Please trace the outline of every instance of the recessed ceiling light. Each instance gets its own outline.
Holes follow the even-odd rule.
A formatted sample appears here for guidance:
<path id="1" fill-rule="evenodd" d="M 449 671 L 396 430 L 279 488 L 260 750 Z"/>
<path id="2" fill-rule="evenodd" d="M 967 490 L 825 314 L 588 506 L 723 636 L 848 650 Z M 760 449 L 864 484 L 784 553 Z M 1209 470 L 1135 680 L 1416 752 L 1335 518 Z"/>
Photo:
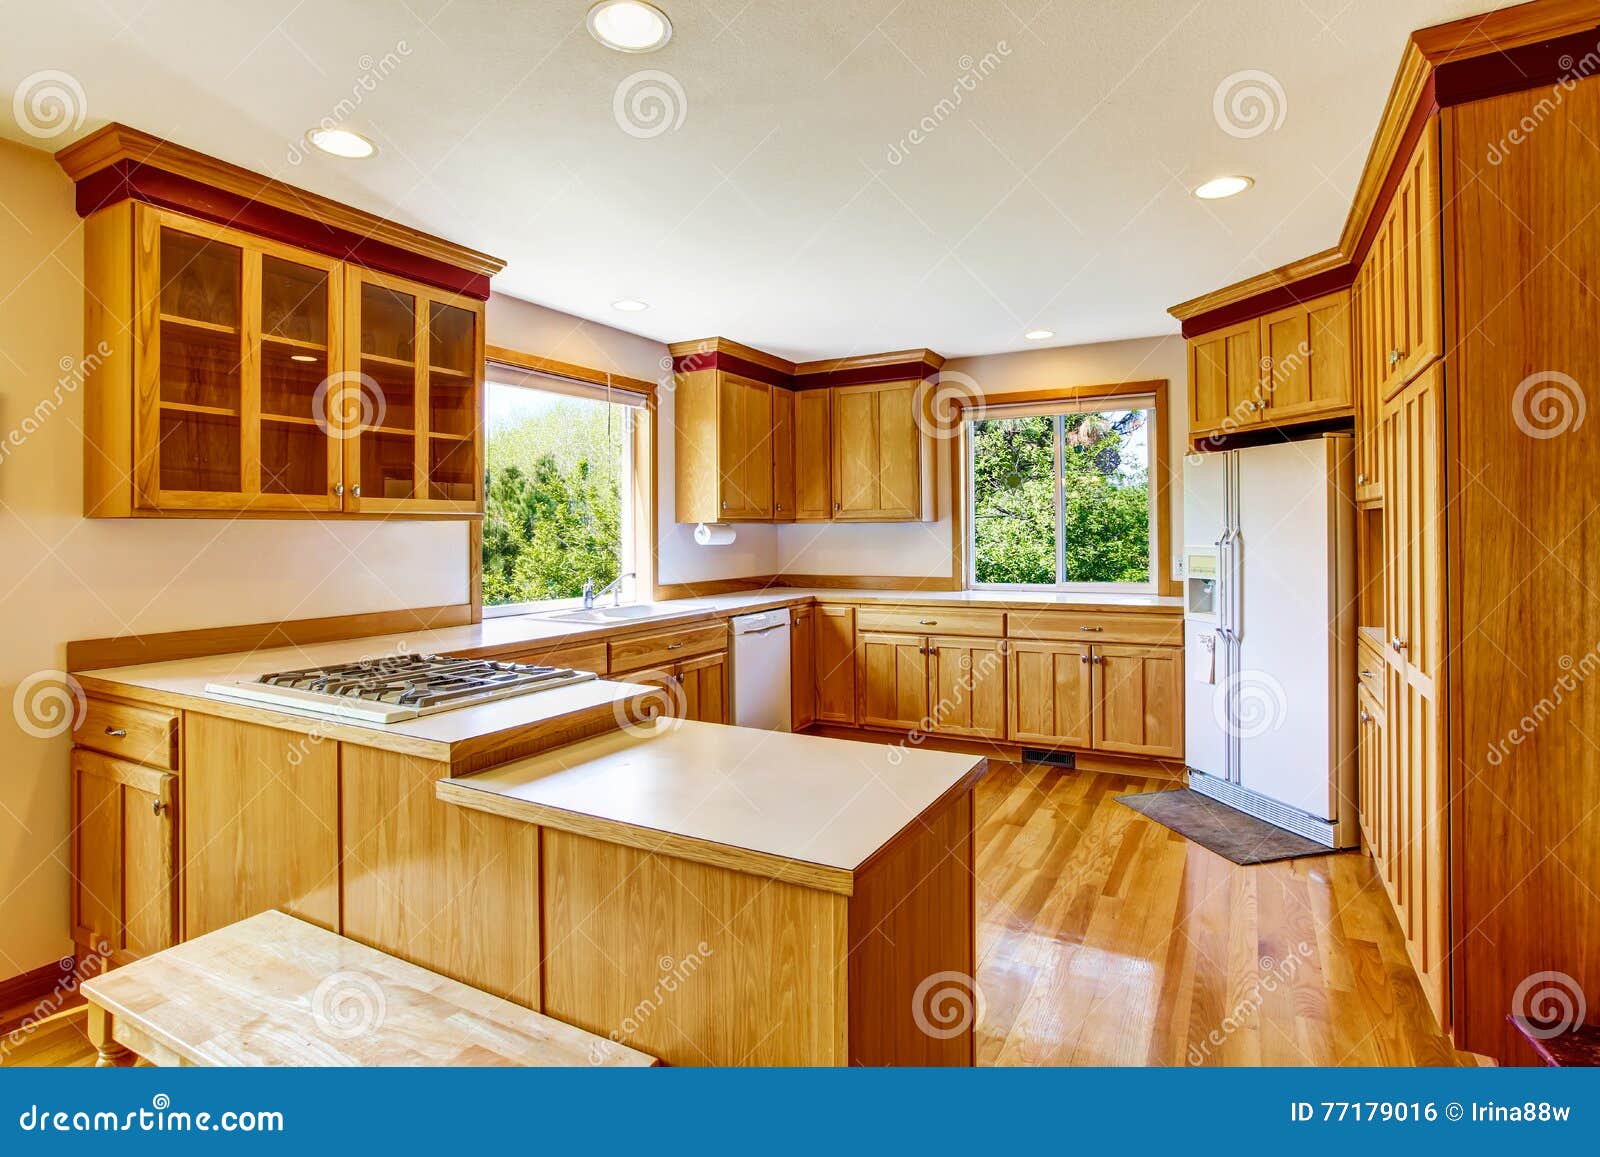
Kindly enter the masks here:
<path id="1" fill-rule="evenodd" d="M 625 298 L 617 300 L 612 303 L 613 308 L 620 311 L 635 312 L 646 310 L 650 308 L 648 303 L 634 298 Z"/>
<path id="2" fill-rule="evenodd" d="M 358 133 L 340 128 L 314 128 L 306 134 L 307 141 L 315 148 L 331 155 L 348 159 L 363 159 L 373 156 L 377 150 L 372 141 Z"/>
<path id="3" fill-rule="evenodd" d="M 1046 329 L 1034 329 L 1026 332 L 1024 336 L 1026 340 L 1035 341 L 1040 341 L 1048 339 L 1054 336 L 1054 331 Z"/>
<path id="4" fill-rule="evenodd" d="M 1214 178 L 1193 189 L 1193 195 L 1198 198 L 1207 200 L 1227 198 L 1243 192 L 1253 185 L 1253 179 L 1245 176 L 1230 175 Z"/>
<path id="5" fill-rule="evenodd" d="M 590 32 L 600 43 L 617 51 L 639 53 L 652 51 L 664 45 L 672 35 L 672 24 L 662 10 L 643 0 L 601 0 L 588 11 L 587 25 Z"/>

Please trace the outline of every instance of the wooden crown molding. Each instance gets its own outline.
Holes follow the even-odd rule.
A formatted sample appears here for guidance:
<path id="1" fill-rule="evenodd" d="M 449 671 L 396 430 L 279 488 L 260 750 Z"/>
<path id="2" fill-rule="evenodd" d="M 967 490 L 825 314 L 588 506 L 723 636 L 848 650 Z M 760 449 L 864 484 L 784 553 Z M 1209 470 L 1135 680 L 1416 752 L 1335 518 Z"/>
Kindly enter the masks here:
<path id="1" fill-rule="evenodd" d="M 815 360 L 796 364 L 793 371 L 797 377 L 815 374 L 829 374 L 910 364 L 921 364 L 932 370 L 941 369 L 946 359 L 928 348 Z"/>
<path id="2" fill-rule="evenodd" d="M 489 345 L 485 347 L 485 360 L 518 369 L 594 386 L 623 390 L 653 396 L 658 383 L 621 374 L 613 373 L 505 347 Z"/>
<path id="3" fill-rule="evenodd" d="M 55 153 L 55 160 L 76 184 L 123 163 L 158 169 L 286 212 L 315 220 L 341 230 L 435 260 L 486 278 L 498 273 L 506 264 L 503 260 L 299 188 L 118 123 L 111 123 Z"/>
<path id="4" fill-rule="evenodd" d="M 1305 297 L 1320 295 L 1350 282 L 1370 240 L 1371 227 L 1387 208 L 1396 166 L 1403 163 L 1425 122 L 1438 108 L 1434 79 L 1439 68 L 1499 55 L 1545 41 L 1589 32 L 1600 25 L 1600 0 L 1537 0 L 1519 6 L 1469 17 L 1416 31 L 1407 41 L 1338 242 L 1328 249 L 1175 305 L 1167 312 L 1183 323 L 1186 337 L 1274 308 L 1284 296 Z M 1504 91 L 1534 87 L 1550 78 L 1543 73 L 1515 69 L 1516 77 L 1505 82 Z"/>
<path id="5" fill-rule="evenodd" d="M 676 374 L 715 370 L 739 374 L 767 384 L 797 390 L 870 383 L 910 377 L 927 377 L 941 368 L 946 360 L 931 349 L 915 349 L 817 360 L 797 364 L 726 338 L 715 337 L 668 344 Z"/>
<path id="6" fill-rule="evenodd" d="M 792 376 L 796 370 L 795 363 L 724 337 L 710 337 L 695 340 L 672 343 L 668 345 L 669 352 L 674 359 L 693 358 L 697 355 L 718 354 L 728 355 L 760 366 L 786 376 Z"/>

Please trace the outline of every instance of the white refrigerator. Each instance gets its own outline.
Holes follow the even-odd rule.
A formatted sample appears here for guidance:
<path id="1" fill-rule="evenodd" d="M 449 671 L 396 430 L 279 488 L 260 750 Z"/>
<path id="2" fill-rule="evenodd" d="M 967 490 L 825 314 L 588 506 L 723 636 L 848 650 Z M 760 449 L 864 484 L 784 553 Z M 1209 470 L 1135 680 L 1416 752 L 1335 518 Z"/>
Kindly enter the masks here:
<path id="1" fill-rule="evenodd" d="M 1352 439 L 1345 433 L 1188 457 L 1183 482 L 1185 551 L 1186 751 L 1190 787 L 1239 810 L 1334 848 L 1356 846 L 1356 632 Z"/>

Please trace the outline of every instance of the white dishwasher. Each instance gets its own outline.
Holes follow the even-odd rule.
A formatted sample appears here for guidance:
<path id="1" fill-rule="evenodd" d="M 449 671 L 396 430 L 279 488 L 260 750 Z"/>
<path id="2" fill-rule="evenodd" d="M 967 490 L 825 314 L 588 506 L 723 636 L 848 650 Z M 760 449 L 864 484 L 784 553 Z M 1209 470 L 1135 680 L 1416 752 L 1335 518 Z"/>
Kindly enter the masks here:
<path id="1" fill-rule="evenodd" d="M 791 730 L 791 645 L 789 608 L 779 609 L 736 616 L 731 619 L 733 638 L 732 667 L 732 722 L 737 726 L 787 732 Z"/>

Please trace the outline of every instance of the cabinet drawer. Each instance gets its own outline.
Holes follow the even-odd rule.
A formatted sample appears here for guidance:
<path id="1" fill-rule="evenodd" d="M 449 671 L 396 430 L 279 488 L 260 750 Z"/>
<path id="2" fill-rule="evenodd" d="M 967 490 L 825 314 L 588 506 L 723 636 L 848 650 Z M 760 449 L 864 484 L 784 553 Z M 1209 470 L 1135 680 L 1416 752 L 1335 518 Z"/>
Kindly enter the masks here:
<path id="1" fill-rule="evenodd" d="M 552 648 L 522 650 L 513 653 L 492 655 L 493 661 L 569 668 L 606 675 L 607 669 L 607 645 L 602 639 L 590 643 L 576 644 Z"/>
<path id="2" fill-rule="evenodd" d="M 1385 664 L 1381 653 L 1363 637 L 1358 647 L 1357 662 L 1358 686 L 1373 699 L 1377 714 L 1382 715 L 1385 704 L 1385 683 L 1384 676 Z"/>
<path id="3" fill-rule="evenodd" d="M 1004 612 L 935 607 L 858 608 L 856 615 L 857 630 L 897 633 L 936 633 L 942 635 L 964 635 L 997 636 L 1004 634 Z"/>
<path id="4" fill-rule="evenodd" d="M 1182 616 L 1162 615 L 1133 612 L 1117 612 L 1096 614 L 1064 611 L 1042 610 L 1038 611 L 1013 611 L 1008 614 L 1008 635 L 1019 638 L 1046 640 L 1067 640 L 1086 643 L 1121 643 L 1182 646 L 1183 640 Z"/>
<path id="5" fill-rule="evenodd" d="M 690 657 L 727 649 L 727 629 L 725 623 L 718 622 L 701 626 L 654 632 L 611 641 L 609 645 L 609 664 L 612 675 L 642 668 L 674 663 Z"/>
<path id="6" fill-rule="evenodd" d="M 150 766 L 170 770 L 178 769 L 177 744 L 179 713 L 161 708 L 140 707 L 91 697 L 81 723 L 74 733 L 74 742 L 81 746 Z"/>

